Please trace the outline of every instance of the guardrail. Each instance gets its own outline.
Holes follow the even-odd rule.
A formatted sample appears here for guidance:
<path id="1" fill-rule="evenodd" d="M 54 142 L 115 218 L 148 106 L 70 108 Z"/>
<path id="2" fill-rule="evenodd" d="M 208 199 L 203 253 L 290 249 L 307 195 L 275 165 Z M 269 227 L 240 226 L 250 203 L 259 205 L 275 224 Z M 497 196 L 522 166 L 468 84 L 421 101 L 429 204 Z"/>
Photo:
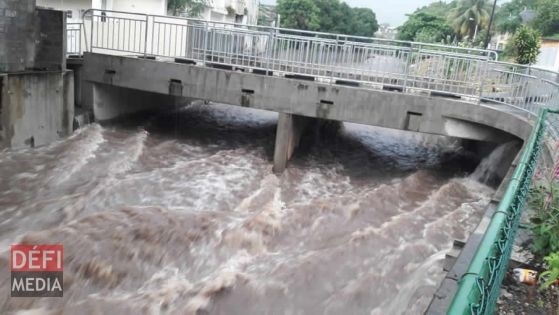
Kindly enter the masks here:
<path id="1" fill-rule="evenodd" d="M 85 34 L 85 28 L 83 23 L 67 23 L 66 34 L 66 56 L 78 55 L 82 55 L 84 50 L 87 50 L 87 38 Z"/>
<path id="2" fill-rule="evenodd" d="M 437 91 L 479 98 L 482 80 L 486 75 L 488 62 L 496 58 L 496 53 L 485 50 L 370 38 L 267 27 L 252 26 L 181 18 L 111 11 L 89 10 L 85 15 L 91 30 L 89 37 L 92 51 L 143 56 L 150 56 L 187 59 L 202 63 L 209 63 L 283 73 L 311 76 L 323 81 L 334 82 L 338 80 L 356 82 L 365 87 L 375 87 L 386 85 L 397 88 Z"/>
<path id="3" fill-rule="evenodd" d="M 358 84 L 364 88 L 383 88 L 409 93 L 426 92 L 458 97 L 473 103 L 499 103 L 513 106 L 535 117 L 542 106 L 559 106 L 558 73 L 518 65 L 496 62 L 497 54 L 493 51 L 468 48 L 306 31 L 218 22 L 184 18 L 91 9 L 84 13 L 91 51 L 113 54 L 185 59 L 204 64 L 208 63 L 232 67 L 270 72 L 277 74 L 292 74 L 310 76 L 324 82 Z"/>
<path id="4" fill-rule="evenodd" d="M 490 314 L 494 308 L 503 275 L 506 269 L 520 214 L 524 205 L 535 161 L 540 149 L 545 130 L 554 141 L 558 141 L 559 120 L 557 115 L 547 116 L 559 107 L 559 73 L 521 65 L 497 62 L 497 55 L 493 51 L 428 44 L 267 27 L 251 26 L 191 19 L 113 11 L 89 10 L 84 15 L 84 20 L 89 20 L 87 32 L 90 47 L 85 50 L 101 53 L 150 57 L 185 59 L 198 64 L 219 65 L 276 75 L 294 74 L 333 84 L 351 83 L 364 88 L 386 88 L 404 93 L 424 92 L 458 98 L 471 103 L 501 104 L 520 111 L 537 122 L 530 140 L 526 143 L 520 163 L 468 270 L 461 280 L 449 313 L 454 314 Z M 544 120 L 555 127 L 545 129 Z"/>

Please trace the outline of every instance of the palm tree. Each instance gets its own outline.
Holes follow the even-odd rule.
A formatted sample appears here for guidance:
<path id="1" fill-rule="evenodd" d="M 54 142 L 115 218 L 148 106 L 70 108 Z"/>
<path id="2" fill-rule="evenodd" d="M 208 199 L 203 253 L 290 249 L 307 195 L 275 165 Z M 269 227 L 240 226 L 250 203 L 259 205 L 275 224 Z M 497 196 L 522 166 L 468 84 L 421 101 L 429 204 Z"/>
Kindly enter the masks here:
<path id="1" fill-rule="evenodd" d="M 450 15 L 451 20 L 456 33 L 463 37 L 473 38 L 476 27 L 477 25 L 480 29 L 487 28 L 490 18 L 491 4 L 486 0 L 460 0 L 457 5 L 453 10 Z"/>

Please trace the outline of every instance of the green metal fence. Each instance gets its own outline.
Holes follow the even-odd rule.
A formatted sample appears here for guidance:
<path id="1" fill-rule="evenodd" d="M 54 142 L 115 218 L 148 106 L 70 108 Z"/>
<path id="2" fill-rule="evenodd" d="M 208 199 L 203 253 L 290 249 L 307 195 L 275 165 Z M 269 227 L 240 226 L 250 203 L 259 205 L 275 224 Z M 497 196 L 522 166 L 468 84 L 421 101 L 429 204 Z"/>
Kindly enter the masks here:
<path id="1" fill-rule="evenodd" d="M 448 313 L 452 315 L 465 314 L 494 314 L 496 303 L 500 293 L 500 286 L 507 269 L 519 221 L 527 199 L 532 180 L 532 176 L 537 165 L 539 155 L 542 149 L 550 114 L 554 115 L 559 113 L 559 110 L 543 109 L 540 113 L 536 124 L 529 139 L 526 144 L 512 178 L 503 197 L 471 262 L 467 271 L 462 277 Z M 553 116 L 554 121 L 558 118 Z"/>

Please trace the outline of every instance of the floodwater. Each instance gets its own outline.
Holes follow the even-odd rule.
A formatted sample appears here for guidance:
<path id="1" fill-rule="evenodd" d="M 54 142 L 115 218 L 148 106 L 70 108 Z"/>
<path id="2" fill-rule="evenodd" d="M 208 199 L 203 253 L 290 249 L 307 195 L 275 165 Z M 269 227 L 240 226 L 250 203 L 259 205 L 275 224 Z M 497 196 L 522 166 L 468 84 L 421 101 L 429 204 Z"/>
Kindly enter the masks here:
<path id="1" fill-rule="evenodd" d="M 35 314 L 421 314 L 443 277 L 442 260 L 455 239 L 465 239 L 477 224 L 494 190 L 469 176 L 476 167 L 455 139 L 346 124 L 338 130 L 328 129 L 306 136 L 284 175 L 274 176 L 271 167 L 277 114 L 223 105 L 202 105 L 104 126 L 94 124 L 81 129 L 69 138 L 42 148 L 0 151 L 0 313 Z M 64 244 L 64 298 L 10 298 L 9 245 L 20 242 L 31 244 Z"/>

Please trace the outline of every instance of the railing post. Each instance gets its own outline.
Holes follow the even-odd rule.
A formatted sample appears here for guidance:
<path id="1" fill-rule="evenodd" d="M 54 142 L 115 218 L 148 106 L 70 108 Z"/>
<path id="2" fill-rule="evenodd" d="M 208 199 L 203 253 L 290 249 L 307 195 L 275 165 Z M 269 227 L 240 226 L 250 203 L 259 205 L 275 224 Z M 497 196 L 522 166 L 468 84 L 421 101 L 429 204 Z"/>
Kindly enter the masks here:
<path id="1" fill-rule="evenodd" d="M 145 26 L 144 47 L 144 58 L 147 57 L 147 51 L 148 33 L 149 17 L 150 16 L 146 15 L 145 24 L 146 22 Z M 153 46 L 153 43 L 152 44 Z"/>
<path id="2" fill-rule="evenodd" d="M 489 64 L 488 61 L 488 57 L 487 57 L 484 62 L 482 67 L 480 67 L 480 71 L 478 71 L 479 79 L 479 89 L 480 89 L 478 97 L 478 105 L 482 103 L 481 102 L 483 95 L 484 81 L 486 76 L 488 72 L 488 68 Z"/>
<path id="3" fill-rule="evenodd" d="M 85 26 L 85 22 L 84 24 L 82 20 L 81 26 L 83 29 L 83 35 L 85 47 L 84 46 L 84 51 L 88 51 L 89 50 L 88 46 L 89 47 L 87 39 L 87 31 Z M 83 56 L 83 51 L 82 54 Z"/>
<path id="4" fill-rule="evenodd" d="M 91 13 L 91 28 L 90 26 L 91 38 L 90 44 L 91 46 L 91 51 L 89 52 L 93 52 L 93 44 L 94 24 L 95 10 L 92 10 Z M 85 13 L 84 16 L 85 18 Z"/>
<path id="5" fill-rule="evenodd" d="M 273 58 L 274 48 L 275 34 L 275 30 L 271 30 L 268 36 L 269 40 L 269 41 L 266 46 L 266 54 L 267 58 L 266 69 L 269 70 L 274 67 L 273 66 L 272 59 Z"/>
<path id="6" fill-rule="evenodd" d="M 333 62 L 331 64 L 331 79 L 330 84 L 334 84 L 334 72 L 335 64 L 337 57 L 337 53 L 339 46 L 340 48 L 339 35 L 336 35 L 336 44 L 334 47 L 333 57 L 332 55 Z"/>
<path id="7" fill-rule="evenodd" d="M 407 54 L 405 67 L 404 74 L 405 75 L 403 87 L 403 92 L 406 92 L 407 88 L 407 84 L 409 76 L 410 67 L 411 59 L 413 52 L 413 47 L 411 44 L 408 50 L 407 49 Z"/>
<path id="8" fill-rule="evenodd" d="M 83 55 L 81 44 L 82 40 L 82 24 L 77 24 L 79 25 L 78 36 L 78 55 Z"/>
<path id="9" fill-rule="evenodd" d="M 204 65 L 206 65 L 207 57 L 206 55 L 207 53 L 209 31 L 208 26 L 208 22 L 205 22 L 204 29 L 205 30 L 204 35 L 203 49 L 202 60 Z"/>

